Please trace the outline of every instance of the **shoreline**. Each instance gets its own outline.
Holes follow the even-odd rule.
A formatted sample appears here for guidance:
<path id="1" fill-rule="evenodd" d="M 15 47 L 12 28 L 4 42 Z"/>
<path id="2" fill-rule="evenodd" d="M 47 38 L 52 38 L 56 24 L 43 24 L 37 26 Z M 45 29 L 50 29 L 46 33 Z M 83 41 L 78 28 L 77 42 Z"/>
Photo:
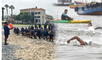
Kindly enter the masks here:
<path id="1" fill-rule="evenodd" d="M 9 37 L 8 42 L 10 44 L 6 45 L 3 45 L 2 43 L 2 60 L 36 60 L 34 59 L 39 60 L 53 60 L 54 58 L 54 52 L 55 54 L 54 49 L 55 51 L 54 46 L 55 46 L 54 43 L 48 42 L 44 40 L 34 39 L 28 38 L 24 36 L 17 35 L 13 34 L 12 33 Z"/>

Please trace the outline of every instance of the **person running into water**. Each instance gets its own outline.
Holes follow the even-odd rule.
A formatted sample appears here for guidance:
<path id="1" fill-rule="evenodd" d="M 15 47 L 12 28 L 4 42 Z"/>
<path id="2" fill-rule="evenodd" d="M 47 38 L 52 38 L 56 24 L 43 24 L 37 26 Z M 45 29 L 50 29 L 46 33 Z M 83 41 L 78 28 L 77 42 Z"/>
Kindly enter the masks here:
<path id="1" fill-rule="evenodd" d="M 7 45 L 8 44 L 7 41 L 8 38 L 10 33 L 10 28 L 8 27 L 8 23 L 6 21 L 4 24 L 4 37 L 5 35 L 4 41 L 5 39 L 4 45 Z"/>
<path id="2" fill-rule="evenodd" d="M 73 18 L 72 18 L 67 15 L 68 11 L 69 10 L 65 9 L 64 12 L 61 17 L 61 20 L 73 20 Z"/>
<path id="3" fill-rule="evenodd" d="M 66 42 L 68 43 L 72 42 L 71 41 L 76 39 L 80 44 L 81 45 L 88 45 L 88 43 L 84 41 L 80 38 L 77 36 L 75 36 L 73 37 Z M 89 46 L 91 43 L 90 41 Z"/>

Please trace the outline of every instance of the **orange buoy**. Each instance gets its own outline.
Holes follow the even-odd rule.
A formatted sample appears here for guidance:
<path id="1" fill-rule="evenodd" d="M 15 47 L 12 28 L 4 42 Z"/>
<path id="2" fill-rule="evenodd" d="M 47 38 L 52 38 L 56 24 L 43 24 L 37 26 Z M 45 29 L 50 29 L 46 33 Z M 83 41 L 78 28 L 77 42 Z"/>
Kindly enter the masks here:
<path id="1" fill-rule="evenodd" d="M 13 29 L 13 24 L 11 22 L 9 25 L 10 29 Z"/>

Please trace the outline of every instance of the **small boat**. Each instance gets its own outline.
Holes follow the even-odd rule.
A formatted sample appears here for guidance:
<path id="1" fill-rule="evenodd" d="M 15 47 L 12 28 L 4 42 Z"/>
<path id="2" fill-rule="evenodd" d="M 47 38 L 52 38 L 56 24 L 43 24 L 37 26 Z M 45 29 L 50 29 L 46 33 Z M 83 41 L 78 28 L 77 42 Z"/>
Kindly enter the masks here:
<path id="1" fill-rule="evenodd" d="M 58 3 L 53 5 L 58 6 L 67 6 L 75 4 L 73 3 L 66 3 L 62 4 Z"/>
<path id="2" fill-rule="evenodd" d="M 74 5 L 69 5 L 70 8 L 74 8 L 84 6 L 89 3 L 82 2 L 74 1 Z"/>
<path id="3" fill-rule="evenodd" d="M 75 8 L 75 11 L 78 13 L 76 14 L 83 15 L 102 15 L 102 3 L 97 3 L 95 4 L 88 4 L 82 7 L 79 7 Z"/>
<path id="4" fill-rule="evenodd" d="M 74 5 L 70 5 L 67 7 L 74 8 L 84 6 L 87 4 L 76 4 Z"/>
<path id="5" fill-rule="evenodd" d="M 92 21 L 90 20 L 68 20 L 70 21 L 66 20 L 59 20 L 57 21 L 50 21 L 53 23 L 90 23 Z"/>
<path id="6" fill-rule="evenodd" d="M 58 0 L 58 3 L 53 4 L 56 6 L 67 6 L 75 4 L 71 2 L 73 1 L 72 0 Z"/>
<path id="7" fill-rule="evenodd" d="M 76 4 L 84 4 L 86 3 L 82 2 L 75 1 Z"/>

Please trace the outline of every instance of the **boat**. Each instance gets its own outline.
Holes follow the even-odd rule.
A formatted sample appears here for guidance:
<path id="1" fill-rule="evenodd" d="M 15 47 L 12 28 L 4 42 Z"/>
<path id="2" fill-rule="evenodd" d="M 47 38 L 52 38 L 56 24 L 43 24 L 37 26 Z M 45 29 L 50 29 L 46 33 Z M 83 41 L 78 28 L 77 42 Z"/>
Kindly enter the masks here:
<path id="1" fill-rule="evenodd" d="M 70 5 L 67 7 L 74 8 L 84 6 L 87 4 L 73 4 L 75 5 Z"/>
<path id="2" fill-rule="evenodd" d="M 62 4 L 58 3 L 53 5 L 58 6 L 67 6 L 75 4 L 73 3 L 66 3 Z"/>
<path id="3" fill-rule="evenodd" d="M 80 7 L 76 7 L 75 10 L 77 13 L 77 14 L 82 15 L 102 15 L 102 3 L 97 3 L 95 4 L 88 4 L 84 6 Z"/>
<path id="4" fill-rule="evenodd" d="M 86 3 L 82 2 L 75 1 L 76 4 L 84 4 Z"/>
<path id="5" fill-rule="evenodd" d="M 73 1 L 72 0 L 58 0 L 58 3 L 53 4 L 56 6 L 67 6 L 75 4 L 71 2 Z"/>
<path id="6" fill-rule="evenodd" d="M 53 23 L 90 23 L 92 21 L 90 20 L 59 20 L 55 21 L 50 21 Z"/>
<path id="7" fill-rule="evenodd" d="M 84 6 L 89 3 L 84 2 L 74 1 L 74 5 L 69 5 L 70 8 L 74 8 Z"/>

